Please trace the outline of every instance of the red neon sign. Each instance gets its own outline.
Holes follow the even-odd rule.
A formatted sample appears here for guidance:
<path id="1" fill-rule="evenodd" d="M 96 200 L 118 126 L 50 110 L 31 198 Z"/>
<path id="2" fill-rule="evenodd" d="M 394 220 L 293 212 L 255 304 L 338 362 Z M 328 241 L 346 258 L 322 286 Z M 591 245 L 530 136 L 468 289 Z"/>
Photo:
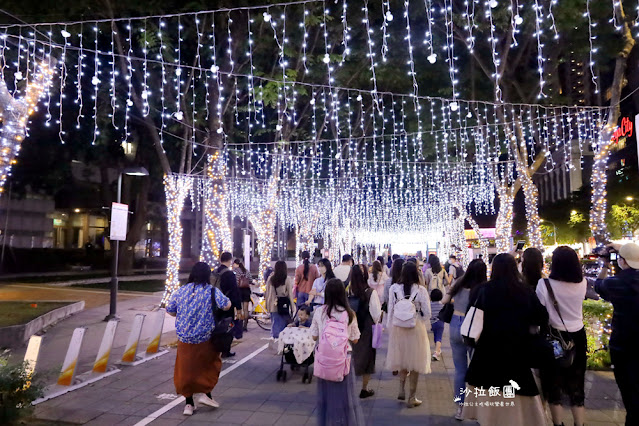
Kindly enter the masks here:
<path id="1" fill-rule="evenodd" d="M 620 124 L 614 132 L 611 139 L 613 143 L 618 143 L 619 138 L 624 137 L 628 137 L 632 136 L 633 132 L 633 123 L 628 117 L 624 117 Z"/>

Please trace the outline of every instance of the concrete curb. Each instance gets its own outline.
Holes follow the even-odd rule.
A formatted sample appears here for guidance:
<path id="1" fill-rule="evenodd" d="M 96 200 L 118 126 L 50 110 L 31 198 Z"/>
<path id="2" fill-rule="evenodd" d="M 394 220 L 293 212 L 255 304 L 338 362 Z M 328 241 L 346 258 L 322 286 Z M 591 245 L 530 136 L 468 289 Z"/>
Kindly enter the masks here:
<path id="1" fill-rule="evenodd" d="M 66 318 L 77 312 L 82 311 L 85 305 L 85 301 L 78 301 L 51 311 L 34 319 L 27 323 L 18 325 L 0 328 L 0 347 L 17 347 L 22 345 L 34 334 L 38 333 L 46 327 L 58 321 Z M 60 302 L 66 302 L 68 301 L 58 301 Z"/>

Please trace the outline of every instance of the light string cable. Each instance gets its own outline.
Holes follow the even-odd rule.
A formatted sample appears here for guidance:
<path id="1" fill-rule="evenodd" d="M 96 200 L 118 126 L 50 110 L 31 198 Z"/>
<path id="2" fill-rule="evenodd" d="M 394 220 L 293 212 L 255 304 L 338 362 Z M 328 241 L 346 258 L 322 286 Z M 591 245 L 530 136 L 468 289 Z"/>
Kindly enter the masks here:
<path id="1" fill-rule="evenodd" d="M 468 100 L 457 98 L 457 102 L 467 102 L 482 105 L 498 106 L 511 105 L 519 107 L 533 107 L 550 108 L 571 107 L 576 107 L 588 110 L 593 110 L 600 109 L 600 106 L 578 105 L 545 104 L 523 103 L 505 103 L 497 101 L 477 100 Z M 294 84 L 311 88 L 316 88 L 333 89 L 339 91 L 349 91 L 371 96 L 372 94 L 370 89 L 365 89 L 332 85 L 317 83 L 310 83 L 302 81 L 295 81 Z M 405 93 L 400 93 L 377 90 L 378 96 L 393 96 L 409 98 L 415 97 L 415 94 Z M 417 95 L 416 97 L 421 100 L 433 100 L 445 102 L 451 102 L 455 99 L 438 96 Z M 216 69 L 218 73 L 229 77 L 248 78 L 249 74 L 242 73 L 235 71 L 225 71 Z M 261 80 L 267 83 L 281 83 L 281 80 L 264 76 L 253 75 L 254 80 Z M 181 67 L 188 70 L 195 69 L 196 71 L 211 72 L 211 69 L 199 67 L 196 65 L 186 65 L 182 64 Z M 67 46 L 67 51 L 72 50 L 92 53 L 96 51 L 83 47 Z M 165 67 L 173 67 L 177 65 L 159 60 L 147 59 L 148 63 L 159 64 L 164 64 Z M 140 62 L 144 61 L 144 57 L 130 56 L 132 61 Z M 64 46 L 54 42 L 52 47 L 62 50 Z M 37 42 L 48 46 L 49 42 L 38 40 Z M 122 57 L 126 59 L 127 55 L 114 54 L 117 57 Z M 7 38 L 18 37 L 15 35 L 7 34 Z M 102 50 L 97 54 L 105 54 Z"/>

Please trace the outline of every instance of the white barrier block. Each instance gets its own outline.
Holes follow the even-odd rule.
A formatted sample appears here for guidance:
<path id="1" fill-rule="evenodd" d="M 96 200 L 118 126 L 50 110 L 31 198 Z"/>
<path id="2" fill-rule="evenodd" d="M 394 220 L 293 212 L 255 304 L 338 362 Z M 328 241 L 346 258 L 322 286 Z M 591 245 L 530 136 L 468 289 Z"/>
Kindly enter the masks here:
<path id="1" fill-rule="evenodd" d="M 121 361 L 124 363 L 130 363 L 136 360 L 137 351 L 140 337 L 145 316 L 144 314 L 137 314 L 134 319 L 133 326 L 123 355 Z"/>
<path id="2" fill-rule="evenodd" d="M 24 362 L 26 363 L 26 372 L 29 377 L 33 374 L 38 360 L 40 348 L 41 348 L 42 336 L 32 335 L 30 338 L 24 358 Z"/>
<path id="3" fill-rule="evenodd" d="M 160 345 L 160 341 L 162 333 L 166 311 L 163 309 L 159 309 L 156 313 L 152 326 L 151 331 L 151 339 L 148 344 L 146 351 L 146 356 L 157 353 Z"/>
<path id="4" fill-rule="evenodd" d="M 118 324 L 118 320 L 112 319 L 107 323 L 103 337 L 92 371 L 95 373 L 105 373 L 106 371 L 113 343 L 116 330 Z"/>
<path id="5" fill-rule="evenodd" d="M 75 374 L 76 366 L 84 335 L 87 329 L 86 327 L 79 327 L 74 330 L 67 353 L 65 357 L 61 372 L 57 382 L 58 385 L 67 386 L 72 385 Z"/>

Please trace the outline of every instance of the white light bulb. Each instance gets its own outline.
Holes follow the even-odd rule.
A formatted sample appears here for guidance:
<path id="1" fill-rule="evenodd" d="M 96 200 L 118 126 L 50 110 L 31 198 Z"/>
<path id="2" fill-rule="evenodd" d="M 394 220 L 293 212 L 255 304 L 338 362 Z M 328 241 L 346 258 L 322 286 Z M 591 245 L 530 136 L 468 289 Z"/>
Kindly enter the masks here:
<path id="1" fill-rule="evenodd" d="M 182 70 L 181 68 L 177 68 L 176 71 L 176 75 L 179 76 L 182 74 Z"/>
<path id="2" fill-rule="evenodd" d="M 127 99 L 126 103 L 129 107 L 133 106 L 133 101 L 131 99 Z"/>
<path id="3" fill-rule="evenodd" d="M 174 115 L 175 119 L 179 121 L 183 120 L 183 112 L 179 111 L 178 111 L 174 113 Z"/>
<path id="4" fill-rule="evenodd" d="M 264 12 L 263 14 L 263 18 L 265 22 L 270 22 L 271 18 L 271 16 L 268 12 Z"/>
<path id="5" fill-rule="evenodd" d="M 311 105 L 315 105 L 315 99 L 311 99 L 310 102 Z"/>
<path id="6" fill-rule="evenodd" d="M 23 75 L 22 72 L 18 71 L 14 74 L 14 78 L 17 80 L 21 80 L 23 79 Z"/>
<path id="7" fill-rule="evenodd" d="M 498 4 L 497 0 L 492 0 L 489 2 L 489 6 L 492 8 L 494 8 L 498 6 Z"/>
<path id="8" fill-rule="evenodd" d="M 456 102 L 452 102 L 451 104 L 450 102 L 450 107 L 451 111 L 457 111 L 458 109 L 458 103 Z"/>
<path id="9" fill-rule="evenodd" d="M 356 101 L 362 101 L 362 96 L 360 95 L 358 95 L 356 99 L 358 100 Z"/>
<path id="10" fill-rule="evenodd" d="M 521 25 L 523 23 L 523 19 L 520 15 L 516 15 L 514 19 L 515 24 L 517 25 Z"/>
<path id="11" fill-rule="evenodd" d="M 387 11 L 385 15 L 386 20 L 389 22 L 393 21 L 393 17 L 394 18 L 391 12 L 389 11 Z"/>
<path id="12" fill-rule="evenodd" d="M 65 30 L 61 30 L 61 34 L 64 38 L 68 38 L 71 36 L 71 32 L 70 34 L 69 32 Z"/>
<path id="13" fill-rule="evenodd" d="M 211 72 L 216 73 L 218 72 L 219 68 L 217 65 L 212 65 L 210 68 Z"/>
<path id="14" fill-rule="evenodd" d="M 222 134 L 223 133 L 223 129 L 221 127 L 217 129 L 217 133 L 219 134 Z"/>
<path id="15" fill-rule="evenodd" d="M 427 60 L 430 62 L 428 63 L 434 64 L 437 60 L 437 55 L 433 53 L 427 57 Z"/>
<path id="16" fill-rule="evenodd" d="M 94 76 L 91 81 L 94 86 L 97 86 L 100 82 L 99 78 L 96 76 Z"/>
<path id="17" fill-rule="evenodd" d="M 282 128 L 282 126 L 278 124 L 277 126 L 276 124 L 276 131 L 280 131 Z"/>
<path id="18" fill-rule="evenodd" d="M 470 111 L 468 112 L 466 117 L 468 118 L 472 118 L 472 114 Z"/>
<path id="19" fill-rule="evenodd" d="M 141 93 L 141 97 L 144 99 L 147 99 L 148 97 L 148 91 L 144 91 Z"/>
<path id="20" fill-rule="evenodd" d="M 326 53 L 323 58 L 323 62 L 327 64 L 330 62 L 330 57 L 328 53 Z"/>

